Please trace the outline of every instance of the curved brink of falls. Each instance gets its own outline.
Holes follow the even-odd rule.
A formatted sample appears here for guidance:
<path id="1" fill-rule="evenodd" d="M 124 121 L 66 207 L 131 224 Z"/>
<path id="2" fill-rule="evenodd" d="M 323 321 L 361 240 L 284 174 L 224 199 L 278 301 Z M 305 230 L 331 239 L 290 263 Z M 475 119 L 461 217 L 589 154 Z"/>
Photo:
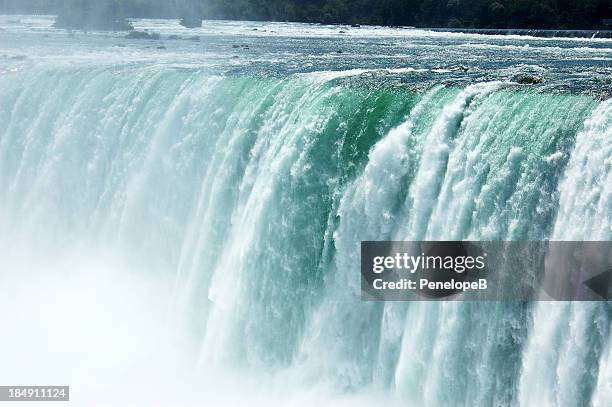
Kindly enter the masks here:
<path id="1" fill-rule="evenodd" d="M 584 97 L 511 91 L 502 83 L 480 83 L 465 88 L 435 87 L 419 94 L 397 89 L 374 89 L 344 82 L 341 73 L 315 73 L 276 79 L 217 77 L 186 69 L 157 68 L 139 69 L 63 69 L 20 72 L 23 78 L 0 77 L 0 222 L 3 247 L 37 247 L 41 254 L 80 249 L 114 254 L 131 267 L 167 277 L 174 285 L 174 303 L 168 314 L 176 326 L 188 326 L 200 371 L 251 369 L 272 374 L 282 372 L 295 384 L 324 384 L 339 393 L 374 387 L 410 405 L 510 405 L 609 406 L 612 369 L 609 335 L 610 309 L 606 303 L 367 303 L 359 301 L 359 241 L 364 240 L 405 239 L 561 240 L 565 239 L 610 240 L 612 236 L 612 104 Z"/>

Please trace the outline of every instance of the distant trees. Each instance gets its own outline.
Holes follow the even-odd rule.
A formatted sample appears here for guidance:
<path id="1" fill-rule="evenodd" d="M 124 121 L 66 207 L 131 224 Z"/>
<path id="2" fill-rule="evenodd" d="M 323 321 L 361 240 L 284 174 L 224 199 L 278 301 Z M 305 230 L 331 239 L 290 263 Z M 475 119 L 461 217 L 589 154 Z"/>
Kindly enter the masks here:
<path id="1" fill-rule="evenodd" d="M 602 28 L 602 18 L 612 18 L 612 0 L 268 0 L 207 0 L 206 18 L 297 21 L 304 22 L 376 24 L 387 25 L 411 25 L 425 27 L 509 28 L 543 28 L 576 29 Z"/>
<path id="2" fill-rule="evenodd" d="M 19 9 L 25 12 L 54 12 L 59 12 L 58 25 L 84 25 L 106 23 L 123 25 L 124 17 L 156 17 L 226 19 L 289 21 L 306 22 L 396 25 L 428 27 L 505 28 L 533 28 L 590 29 L 603 28 L 601 20 L 612 17 L 612 0 L 5 0 L 5 9 L 14 12 Z"/>

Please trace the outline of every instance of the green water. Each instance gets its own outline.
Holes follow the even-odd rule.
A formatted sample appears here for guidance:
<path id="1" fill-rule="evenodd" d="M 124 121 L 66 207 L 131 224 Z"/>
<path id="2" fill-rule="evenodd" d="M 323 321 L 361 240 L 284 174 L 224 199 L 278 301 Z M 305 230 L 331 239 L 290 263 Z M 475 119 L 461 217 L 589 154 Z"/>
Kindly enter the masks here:
<path id="1" fill-rule="evenodd" d="M 78 382 L 81 388 L 97 388 L 84 378 L 92 368 L 101 387 L 110 383 L 132 395 L 117 371 L 169 389 L 189 387 L 186 405 L 197 405 L 195 388 L 215 397 L 210 405 L 244 405 L 233 375 L 243 378 L 247 404 L 276 404 L 371 405 L 381 402 L 412 406 L 607 405 L 610 399 L 610 310 L 607 303 L 376 303 L 360 301 L 359 247 L 362 240 L 610 240 L 612 236 L 612 105 L 591 90 L 610 78 L 596 76 L 602 65 L 584 62 L 593 78 L 568 86 L 557 62 L 538 61 L 550 71 L 545 85 L 527 88 L 509 80 L 507 66 L 498 65 L 494 74 L 451 71 L 435 76 L 443 57 L 425 63 L 428 74 L 411 70 L 387 72 L 381 57 L 366 56 L 380 38 L 403 41 L 394 30 L 360 36 L 354 53 L 320 71 L 283 52 L 307 37 L 333 44 L 329 27 L 275 26 L 283 34 L 269 39 L 271 45 L 229 69 L 231 38 L 250 38 L 250 24 L 218 23 L 219 34 L 202 32 L 210 41 L 197 56 L 190 41 L 170 50 L 143 50 L 144 43 L 116 48 L 120 36 L 33 30 L 42 23 L 37 20 L 29 26 L 15 23 L 1 39 L 25 32 L 21 50 L 27 59 L 10 59 L 17 47 L 8 41 L 0 43 L 7 63 L 0 75 L 0 235 L 3 305 L 16 330 L 3 341 L 14 353 L 1 355 L 0 362 L 23 366 L 22 377 L 42 366 L 64 366 L 42 378 Z M 480 41 L 501 60 L 509 43 L 456 34 L 422 40 L 413 32 L 418 55 L 447 47 L 463 57 L 467 42 Z M 607 55 L 606 42 L 588 42 L 591 52 L 573 43 L 529 39 L 550 53 Z M 41 347 L 41 337 L 53 337 L 56 351 L 28 357 L 28 349 Z M 71 316 L 56 329 L 45 323 L 47 313 Z M 142 21 L 158 29 L 176 30 L 170 23 Z M 187 353 L 185 365 L 174 366 L 176 350 Z M 155 283 L 162 287 L 152 299 L 143 294 Z M 0 374 L 2 381 L 13 382 L 11 372 Z M 87 348 L 91 360 L 73 350 Z M 532 50 L 510 47 L 512 55 Z M 27 347 L 14 338 L 32 338 Z M 62 293 L 31 309 L 53 293 Z M 229 391 L 217 381 L 233 383 Z M 75 404 L 87 404 L 77 393 Z"/>

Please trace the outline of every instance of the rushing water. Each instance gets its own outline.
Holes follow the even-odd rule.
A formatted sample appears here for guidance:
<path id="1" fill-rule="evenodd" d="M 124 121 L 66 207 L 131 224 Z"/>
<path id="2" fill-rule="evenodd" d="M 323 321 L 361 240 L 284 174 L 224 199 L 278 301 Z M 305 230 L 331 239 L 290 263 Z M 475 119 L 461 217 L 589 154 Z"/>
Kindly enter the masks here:
<path id="1" fill-rule="evenodd" d="M 50 28 L 50 17 L 1 16 L 0 28 L 0 315 L 5 323 L 0 340 L 1 384 L 69 384 L 75 405 L 378 405 L 382 403 L 412 406 L 608 406 L 612 401 L 612 350 L 609 335 L 612 308 L 606 303 L 493 302 L 388 303 L 362 302 L 359 298 L 359 243 L 363 240 L 612 240 L 612 161 L 612 40 L 499 37 L 370 27 L 356 28 L 274 23 L 206 22 L 201 30 L 185 30 L 174 21 L 135 20 L 137 28 L 160 32 L 161 40 L 128 40 L 118 33 L 70 33 Z M 526 75 L 541 83 L 521 86 L 516 79 Z"/>

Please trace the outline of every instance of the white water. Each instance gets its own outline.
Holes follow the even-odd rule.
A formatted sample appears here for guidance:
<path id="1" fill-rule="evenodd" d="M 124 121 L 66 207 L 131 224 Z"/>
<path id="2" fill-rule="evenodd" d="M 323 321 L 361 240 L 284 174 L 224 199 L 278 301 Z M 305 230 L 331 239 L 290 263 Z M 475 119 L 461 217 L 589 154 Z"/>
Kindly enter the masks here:
<path id="1" fill-rule="evenodd" d="M 609 339 L 609 304 L 601 303 L 556 304 L 543 302 L 538 304 L 534 316 L 532 332 L 523 361 L 523 371 L 520 388 L 520 402 L 525 405 L 555 405 L 562 406 L 581 405 L 580 400 L 592 391 L 593 377 L 597 377 L 593 400 L 593 406 L 600 406 L 609 396 L 610 375 L 606 356 L 612 343 Z M 612 104 L 608 100 L 596 108 L 577 136 L 576 143 L 560 187 L 560 202 L 552 240 L 612 240 L 611 218 L 612 214 L 612 159 Z"/>
<path id="2" fill-rule="evenodd" d="M 86 64 L 74 66 L 28 66 L 0 76 L 0 315 L 8 323 L 0 342 L 1 383 L 70 384 L 73 405 L 346 405 L 473 406 L 609 405 L 612 376 L 609 339 L 610 311 L 607 304 L 437 303 L 367 303 L 359 299 L 359 241 L 369 239 L 490 239 L 495 240 L 610 239 L 612 223 L 611 104 L 586 97 L 510 91 L 506 82 L 485 82 L 463 87 L 435 86 L 421 92 L 379 90 L 340 81 L 356 74 L 353 70 L 264 78 L 247 75 L 214 75 L 193 67 L 143 66 L 108 68 Z"/>

